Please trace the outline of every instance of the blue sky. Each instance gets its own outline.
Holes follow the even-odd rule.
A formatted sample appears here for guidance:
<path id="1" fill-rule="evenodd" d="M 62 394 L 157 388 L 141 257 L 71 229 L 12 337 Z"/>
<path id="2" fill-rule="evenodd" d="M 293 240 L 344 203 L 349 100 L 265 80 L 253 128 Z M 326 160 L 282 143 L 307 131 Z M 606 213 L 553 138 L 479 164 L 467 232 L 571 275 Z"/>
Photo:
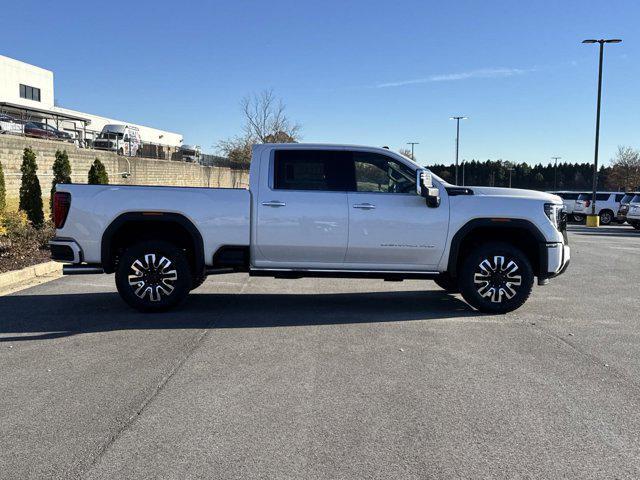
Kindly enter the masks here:
<path id="1" fill-rule="evenodd" d="M 57 101 L 62 106 L 183 133 L 186 143 L 198 143 L 208 152 L 221 139 L 239 133 L 242 121 L 238 102 L 245 95 L 270 87 L 285 100 L 290 118 L 302 124 L 303 141 L 388 145 L 395 150 L 417 140 L 416 155 L 420 163 L 449 162 L 454 158 L 455 124 L 447 118 L 456 114 L 468 115 L 461 132 L 461 158 L 492 159 L 546 163 L 555 154 L 568 161 L 592 161 L 598 47 L 579 44 L 583 38 L 621 37 L 624 43 L 606 48 L 600 158 L 608 162 L 619 144 L 640 147 L 640 58 L 639 39 L 640 3 L 631 1 L 416 1 L 245 1 L 55 2 L 23 0 L 2 4 L 3 45 L 1 54 L 54 70 Z"/>

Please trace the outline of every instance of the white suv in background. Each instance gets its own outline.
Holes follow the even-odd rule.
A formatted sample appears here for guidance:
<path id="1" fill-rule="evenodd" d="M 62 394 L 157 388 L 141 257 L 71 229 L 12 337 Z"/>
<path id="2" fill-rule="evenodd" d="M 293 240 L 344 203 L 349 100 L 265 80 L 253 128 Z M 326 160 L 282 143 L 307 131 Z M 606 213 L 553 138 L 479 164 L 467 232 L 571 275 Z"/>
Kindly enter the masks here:
<path id="1" fill-rule="evenodd" d="M 636 229 L 640 231 L 640 195 L 635 195 L 631 200 L 629 204 L 629 209 L 626 216 L 626 221 Z"/>
<path id="2" fill-rule="evenodd" d="M 625 192 L 596 192 L 596 205 L 595 214 L 599 216 L 601 225 L 609 225 L 615 218 L 620 206 L 620 202 L 625 195 Z M 585 216 L 591 214 L 592 208 L 592 193 L 581 193 L 575 202 L 573 213 L 574 220 L 579 221 L 584 220 Z"/>
<path id="3" fill-rule="evenodd" d="M 570 217 L 573 213 L 576 201 L 582 192 L 568 191 L 554 191 L 549 193 L 551 193 L 556 195 L 562 198 L 563 203 L 564 207 L 564 212 Z"/>

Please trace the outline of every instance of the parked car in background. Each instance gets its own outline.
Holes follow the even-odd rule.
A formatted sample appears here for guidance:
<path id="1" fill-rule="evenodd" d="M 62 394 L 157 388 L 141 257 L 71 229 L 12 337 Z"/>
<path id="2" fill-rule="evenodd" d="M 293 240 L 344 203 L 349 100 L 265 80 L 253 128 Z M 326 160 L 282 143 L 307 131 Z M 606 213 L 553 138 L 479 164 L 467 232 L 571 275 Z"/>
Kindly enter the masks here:
<path id="1" fill-rule="evenodd" d="M 136 156 L 141 146 L 141 139 L 138 127 L 118 124 L 109 124 L 104 126 L 99 136 L 93 143 L 93 147 L 96 149 L 112 151 L 116 152 L 120 155 L 129 156 Z"/>
<path id="2" fill-rule="evenodd" d="M 620 206 L 620 202 L 626 193 L 623 192 L 596 192 L 596 205 L 595 214 L 599 216 L 601 225 L 609 225 L 615 218 Z M 574 220 L 579 221 L 584 220 L 585 216 L 591 214 L 592 208 L 592 193 L 581 193 L 575 203 L 573 214 Z"/>
<path id="3" fill-rule="evenodd" d="M 0 134 L 24 134 L 24 127 L 23 123 L 11 116 L 4 114 L 0 114 Z"/>
<path id="4" fill-rule="evenodd" d="M 629 209 L 626 216 L 626 221 L 636 229 L 640 231 L 640 194 L 634 196 L 631 200 L 629 204 Z"/>
<path id="5" fill-rule="evenodd" d="M 626 218 L 629 209 L 629 205 L 634 197 L 640 193 L 640 192 L 627 192 L 621 200 L 619 209 L 616 216 L 616 220 L 620 223 L 625 223 L 627 219 Z"/>
<path id="6" fill-rule="evenodd" d="M 576 201 L 581 193 L 585 192 L 565 191 L 555 191 L 550 193 L 557 195 L 562 198 L 564 207 L 565 214 L 566 213 L 570 219 L 573 213 Z"/>
<path id="7" fill-rule="evenodd" d="M 44 127 L 45 124 L 38 122 L 27 122 L 24 126 L 24 131 L 25 135 L 32 137 L 38 138 L 53 139 L 57 139 L 58 137 L 54 132 Z"/>
<path id="8" fill-rule="evenodd" d="M 200 146 L 194 145 L 181 145 L 179 149 L 181 156 L 182 160 L 188 162 L 199 163 L 201 154 Z"/>
<path id="9" fill-rule="evenodd" d="M 53 139 L 59 139 L 65 141 L 73 142 L 72 136 L 67 132 L 59 130 L 52 126 L 42 122 L 31 121 L 26 123 L 24 130 L 26 135 L 34 137 Z"/>

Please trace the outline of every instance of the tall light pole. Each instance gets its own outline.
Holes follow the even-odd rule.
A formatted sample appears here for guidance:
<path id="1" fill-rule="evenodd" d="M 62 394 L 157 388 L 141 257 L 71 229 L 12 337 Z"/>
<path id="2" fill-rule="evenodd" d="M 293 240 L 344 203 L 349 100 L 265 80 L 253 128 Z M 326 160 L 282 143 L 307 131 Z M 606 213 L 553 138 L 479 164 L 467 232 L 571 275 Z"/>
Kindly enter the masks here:
<path id="1" fill-rule="evenodd" d="M 458 185 L 458 171 L 459 167 L 458 163 L 459 151 L 459 140 L 460 124 L 460 120 L 466 119 L 469 117 L 461 116 L 450 117 L 451 120 L 456 120 L 456 145 L 455 168 L 455 185 Z"/>
<path id="2" fill-rule="evenodd" d="M 558 159 L 559 159 L 563 158 L 558 156 L 554 156 L 550 158 L 554 160 L 555 160 L 554 175 L 554 191 L 557 190 L 557 169 Z"/>
<path id="3" fill-rule="evenodd" d="M 507 169 L 509 172 L 509 188 L 513 187 L 512 186 L 512 173 L 514 170 L 514 165 L 512 162 L 508 161 L 509 162 L 505 162 Z"/>
<path id="4" fill-rule="evenodd" d="M 601 105 L 602 76 L 604 44 L 607 43 L 621 43 L 622 39 L 588 39 L 581 42 L 584 44 L 599 44 L 599 60 L 598 81 L 597 100 L 596 123 L 595 140 L 594 159 L 594 163 L 592 197 L 591 205 L 592 209 L 591 216 L 595 216 L 596 208 L 596 197 L 598 174 L 598 163 L 599 141 L 600 117 Z"/>
<path id="5" fill-rule="evenodd" d="M 407 144 L 411 145 L 411 159 L 415 161 L 414 152 L 414 146 L 420 143 L 418 142 L 407 142 Z"/>

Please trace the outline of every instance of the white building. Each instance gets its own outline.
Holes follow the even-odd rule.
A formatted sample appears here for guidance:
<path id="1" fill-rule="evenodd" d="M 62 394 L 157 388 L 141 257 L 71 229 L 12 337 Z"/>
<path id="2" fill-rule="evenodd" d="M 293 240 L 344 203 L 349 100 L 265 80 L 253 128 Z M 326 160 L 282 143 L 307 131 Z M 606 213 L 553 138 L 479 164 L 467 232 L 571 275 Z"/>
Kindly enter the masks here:
<path id="1" fill-rule="evenodd" d="M 79 138 L 94 139 L 106 124 L 123 124 L 138 127 L 143 143 L 164 145 L 177 148 L 182 144 L 183 138 L 181 134 L 157 129 L 132 123 L 59 107 L 54 105 L 54 75 L 51 71 L 4 56 L 0 55 L 0 113 L 7 113 L 25 119 L 43 121 L 60 129 L 76 133 Z"/>

